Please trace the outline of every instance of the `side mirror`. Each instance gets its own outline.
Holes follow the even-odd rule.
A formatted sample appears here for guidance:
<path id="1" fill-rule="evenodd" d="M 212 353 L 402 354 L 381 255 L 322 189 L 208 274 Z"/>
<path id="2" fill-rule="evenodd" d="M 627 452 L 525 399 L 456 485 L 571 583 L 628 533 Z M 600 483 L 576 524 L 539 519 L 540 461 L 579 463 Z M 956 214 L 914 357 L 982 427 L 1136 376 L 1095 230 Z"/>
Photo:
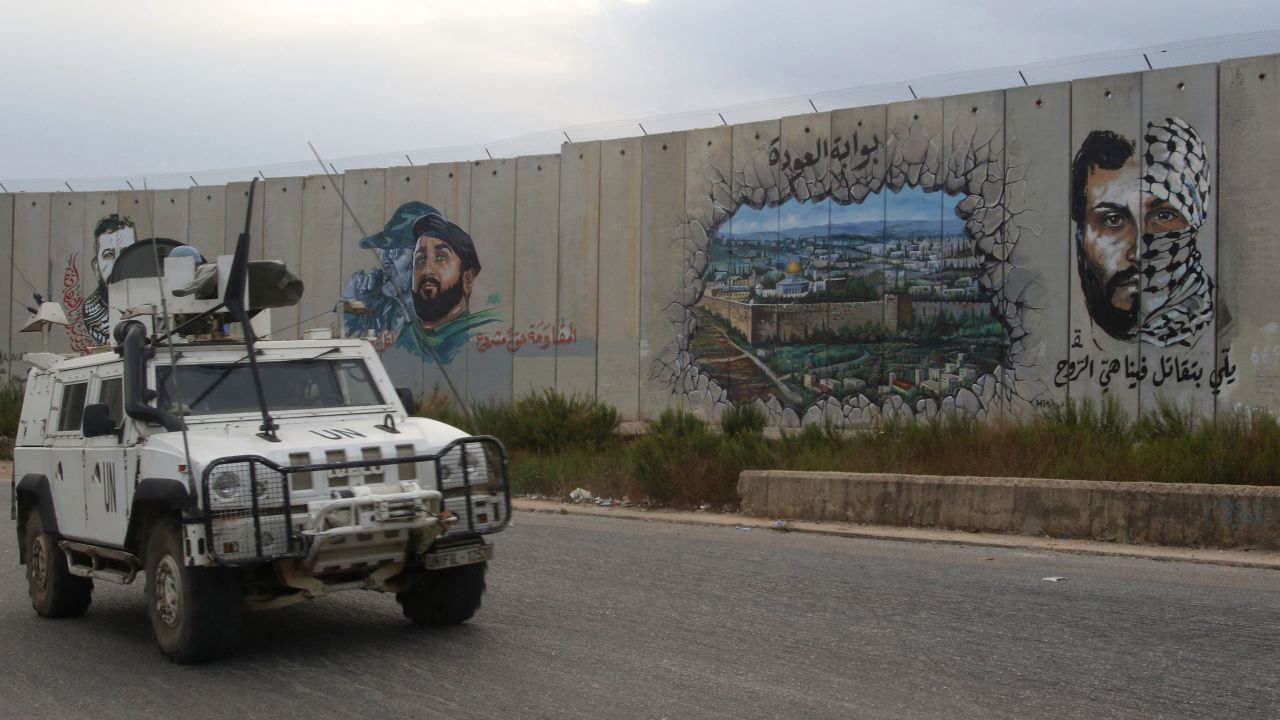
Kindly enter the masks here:
<path id="1" fill-rule="evenodd" d="M 86 438 L 113 435 L 121 437 L 122 429 L 112 417 L 110 405 L 103 403 L 94 403 L 85 406 L 82 418 L 82 433 Z"/>
<path id="2" fill-rule="evenodd" d="M 395 391 L 407 414 L 411 416 L 416 415 L 417 411 L 417 402 L 411 389 L 407 387 L 396 387 Z"/>

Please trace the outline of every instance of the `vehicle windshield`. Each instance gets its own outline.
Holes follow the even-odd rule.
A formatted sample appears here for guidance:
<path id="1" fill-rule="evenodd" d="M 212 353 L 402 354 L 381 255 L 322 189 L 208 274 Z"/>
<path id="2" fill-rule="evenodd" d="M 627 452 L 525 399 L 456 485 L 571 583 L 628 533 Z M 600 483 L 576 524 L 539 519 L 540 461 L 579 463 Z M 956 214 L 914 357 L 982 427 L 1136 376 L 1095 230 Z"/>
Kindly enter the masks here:
<path id="1" fill-rule="evenodd" d="M 364 362 L 356 359 L 312 360 L 258 362 L 262 386 L 270 411 L 327 409 L 385 404 Z M 175 374 L 173 366 L 157 366 L 158 407 L 176 415 L 232 414 L 259 411 L 249 364 L 243 359 L 235 363 L 178 365 Z"/>

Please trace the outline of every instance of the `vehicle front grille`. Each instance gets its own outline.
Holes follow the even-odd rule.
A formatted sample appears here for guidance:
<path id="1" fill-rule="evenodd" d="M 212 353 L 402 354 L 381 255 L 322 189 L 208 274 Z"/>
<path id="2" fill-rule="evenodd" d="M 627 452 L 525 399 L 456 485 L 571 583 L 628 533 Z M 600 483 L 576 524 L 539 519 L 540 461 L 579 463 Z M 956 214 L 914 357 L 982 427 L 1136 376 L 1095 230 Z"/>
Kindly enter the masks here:
<path id="1" fill-rule="evenodd" d="M 259 456 L 226 457 L 209 464 L 202 474 L 206 529 L 215 558 L 222 564 L 246 564 L 287 557 L 299 557 L 306 551 L 293 529 L 293 514 L 298 510 L 290 504 L 290 488 L 306 487 L 316 478 L 336 478 L 358 473 L 381 480 L 387 469 L 395 469 L 397 478 L 416 477 L 424 488 L 439 490 L 444 497 L 442 510 L 450 510 L 457 519 L 443 537 L 493 533 L 504 528 L 509 520 L 511 504 L 506 457 L 502 444 L 492 437 L 468 437 L 452 442 L 433 455 L 414 455 L 397 446 L 396 457 L 382 457 L 381 452 L 362 452 L 363 460 L 282 466 Z M 412 502 L 385 504 L 382 520 L 410 519 L 415 512 Z M 289 456 L 291 460 L 305 457 L 300 453 Z"/>

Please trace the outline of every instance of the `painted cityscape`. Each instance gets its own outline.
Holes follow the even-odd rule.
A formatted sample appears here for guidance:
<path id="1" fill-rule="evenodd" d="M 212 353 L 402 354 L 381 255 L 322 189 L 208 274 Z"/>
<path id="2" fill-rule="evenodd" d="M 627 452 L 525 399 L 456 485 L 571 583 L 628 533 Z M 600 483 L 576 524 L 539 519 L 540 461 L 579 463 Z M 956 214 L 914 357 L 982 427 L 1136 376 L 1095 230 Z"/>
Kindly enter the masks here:
<path id="1" fill-rule="evenodd" d="M 910 401 L 948 396 L 998 366 L 1005 350 L 1005 329 L 994 317 L 977 281 L 978 263 L 956 208 L 961 198 L 907 187 L 899 193 L 872 194 L 862 204 L 787 202 L 779 207 L 756 209 L 743 206 L 712 237 L 703 295 L 695 310 L 700 324 L 690 346 L 701 369 L 728 391 L 733 403 L 772 396 L 799 408 L 825 395 L 845 399 L 860 395 L 877 404 L 894 393 Z"/>

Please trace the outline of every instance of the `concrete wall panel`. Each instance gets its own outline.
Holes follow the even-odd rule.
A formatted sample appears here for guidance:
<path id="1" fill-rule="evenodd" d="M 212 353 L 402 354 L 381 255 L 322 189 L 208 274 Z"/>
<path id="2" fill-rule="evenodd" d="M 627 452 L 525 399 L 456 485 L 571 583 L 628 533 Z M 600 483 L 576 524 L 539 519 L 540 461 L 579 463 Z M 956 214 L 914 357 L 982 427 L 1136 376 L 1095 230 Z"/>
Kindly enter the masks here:
<path id="1" fill-rule="evenodd" d="M 1280 134 L 1275 131 L 1274 118 L 1280 117 L 1280 55 L 1223 62 L 1220 67 L 1219 105 L 1220 135 L 1218 157 L 1218 302 L 1216 307 L 1219 351 L 1229 361 L 1217 368 L 1218 395 L 1219 411 L 1265 409 L 1275 413 L 1280 406 L 1280 289 L 1275 277 L 1280 264 L 1280 243 L 1276 243 L 1276 228 L 1280 226 L 1280 204 L 1275 201 L 1273 183 L 1265 179 L 1272 177 L 1280 151 Z"/>
<path id="2" fill-rule="evenodd" d="M 25 333 L 19 332 L 30 314 L 25 307 L 35 307 L 34 292 L 46 299 L 54 298 L 49 251 L 52 195 L 45 193 L 23 193 L 15 197 L 13 225 L 13 297 L 19 302 L 11 302 L 12 333 L 11 338 L 11 373 L 24 378 L 30 365 L 20 360 L 24 353 L 42 351 L 42 341 L 39 333 Z M 55 329 L 50 334 L 51 339 L 59 331 Z"/>
<path id="3" fill-rule="evenodd" d="M 334 327 L 333 307 L 341 296 L 345 280 L 341 274 L 341 254 L 344 212 L 339 194 L 329 176 L 317 175 L 304 178 L 303 186 L 303 218 L 300 268 L 305 290 L 299 309 L 302 331 L 311 328 Z M 339 175 L 335 180 L 340 183 L 344 180 Z"/>
<path id="4" fill-rule="evenodd" d="M 301 259 L 303 215 L 303 177 L 268 179 L 260 189 L 264 195 L 264 227 L 262 241 L 264 259 L 282 261 L 291 272 L 301 276 Z M 277 340 L 294 339 L 301 337 L 300 319 L 300 304 L 292 307 L 270 309 L 272 338 Z M 304 279 L 304 297 L 306 293 L 306 284 Z"/>
<path id="5" fill-rule="evenodd" d="M 245 230 L 246 213 L 249 194 L 250 182 L 235 182 L 227 185 L 225 205 L 226 213 L 224 241 L 224 254 L 233 254 L 240 234 Z M 260 180 L 254 191 L 254 204 L 249 226 L 250 234 L 250 260 L 263 260 L 264 196 L 262 183 Z M 122 209 L 124 206 L 124 199 L 122 195 Z"/>
<path id="6" fill-rule="evenodd" d="M 1096 208 L 1092 216 L 1098 241 L 1089 241 L 1089 214 L 1084 215 L 1085 224 L 1074 223 L 1071 247 L 1072 290 L 1068 397 L 1074 401 L 1100 403 L 1105 398 L 1113 398 L 1130 417 L 1135 417 L 1139 407 L 1140 356 L 1136 338 L 1131 337 L 1137 314 L 1137 280 L 1131 284 L 1132 292 L 1122 289 L 1093 291 L 1092 311 L 1081 282 L 1091 276 L 1095 285 L 1103 288 L 1115 274 L 1101 269 L 1101 264 L 1089 260 L 1088 247 L 1100 258 L 1108 247 L 1126 248 L 1136 264 L 1137 220 L 1128 210 L 1117 210 L 1117 214 L 1106 214 L 1104 206 Z M 1072 83 L 1072 153 L 1074 158 L 1091 134 L 1096 143 L 1110 133 L 1131 142 L 1141 139 L 1141 74 L 1134 74 L 1078 80 Z M 1109 181 L 1104 185 L 1098 184 L 1093 206 L 1114 201 L 1101 196 L 1106 193 L 1120 197 L 1131 197 L 1140 187 L 1140 167 L 1135 161 L 1099 178 Z M 1114 256 L 1125 254 L 1123 249 L 1113 254 L 1112 266 L 1133 265 Z M 1112 231 L 1102 231 L 1102 224 L 1109 221 L 1119 225 Z M 1135 319 L 1109 320 L 1117 314 Z M 1089 275 L 1081 274 L 1080 268 L 1092 268 Z M 1104 235 L 1116 241 L 1104 242 Z"/>
<path id="7" fill-rule="evenodd" d="M 815 248 L 811 257 L 831 252 L 831 221 L 830 178 L 831 113 L 812 113 L 782 118 L 780 130 L 782 155 L 780 161 L 784 183 L 782 204 L 779 209 L 779 229 L 786 238 L 802 231 L 807 240 L 802 243 L 803 248 Z M 824 370 L 836 360 L 836 349 L 823 342 L 807 342 L 807 356 L 813 364 L 812 375 L 819 380 L 832 374 Z M 827 419 L 811 402 L 829 396 L 829 392 L 817 389 L 796 408 L 802 423 L 824 423 Z M 830 327 L 831 308 L 825 303 L 809 315 L 820 327 Z M 811 259 L 804 267 L 807 275 L 816 277 L 816 270 Z"/>
<path id="8" fill-rule="evenodd" d="M 399 207 L 404 203 L 412 201 L 426 201 L 428 193 L 430 171 L 428 166 L 411 166 L 409 167 L 393 167 L 386 170 L 384 206 L 384 216 L 389 219 Z"/>
<path id="9" fill-rule="evenodd" d="M 718 242 L 717 231 L 726 227 L 734 205 L 732 199 L 732 128 L 724 127 L 690 131 L 686 136 L 685 181 L 685 210 L 688 238 L 682 283 L 685 289 L 685 306 L 691 308 L 692 318 L 688 331 L 680 339 L 680 350 L 686 352 L 687 361 L 682 363 L 678 388 L 685 396 L 688 407 L 716 421 L 729 405 L 729 380 L 732 374 L 724 364 L 722 355 L 699 339 L 714 330 L 709 326 L 710 319 L 694 304 L 705 292 L 706 274 L 710 263 L 711 243 Z M 718 370 L 713 378 L 709 371 Z"/>
<path id="10" fill-rule="evenodd" d="M 83 246 L 87 197 L 85 193 L 55 193 L 50 196 L 50 227 L 49 252 L 51 295 L 45 296 L 47 300 L 61 303 L 66 311 L 82 296 L 79 272 L 80 258 Z M 50 349 L 55 352 L 81 351 L 87 346 L 71 329 L 55 328 L 50 331 Z M 87 287 L 93 287 L 97 284 L 90 282 Z"/>
<path id="11" fill-rule="evenodd" d="M 189 191 L 189 200 L 187 242 L 201 252 L 205 259 L 212 260 L 224 253 L 226 230 L 226 186 L 210 186 L 193 188 Z"/>
<path id="12" fill-rule="evenodd" d="M 1063 404 L 1067 398 L 1066 366 L 1069 361 L 1070 303 L 1074 275 L 1070 263 L 1073 240 L 1069 209 L 1071 145 L 1070 84 L 1062 83 L 1008 90 L 1005 97 L 1007 161 L 1006 208 L 1010 216 L 1005 234 L 1012 260 L 1004 282 L 1003 301 L 1009 311 L 1019 311 L 1010 327 L 1010 351 L 1011 395 L 1008 409 L 1013 417 L 1027 419 L 1042 408 Z"/>
<path id="13" fill-rule="evenodd" d="M 981 406 L 979 418 L 1003 418 L 1011 376 L 1007 371 L 1009 328 L 1016 319 L 1019 310 L 1001 302 L 1010 252 L 1006 228 L 1009 215 L 1005 206 L 1005 93 L 999 91 L 948 97 L 943 102 L 942 186 L 944 210 L 944 233 L 948 223 L 958 219 L 964 223 L 962 257 L 973 259 L 974 265 L 961 273 L 959 279 L 979 282 L 975 298 L 986 304 L 985 318 L 998 324 L 987 324 L 987 332 L 971 339 L 971 354 L 983 356 L 974 363 L 976 379 L 970 387 Z"/>
<path id="14" fill-rule="evenodd" d="M 145 211 L 153 215 L 154 236 L 168 238 L 186 244 L 188 240 L 190 204 L 190 191 L 185 189 L 152 190 L 143 204 L 150 203 Z"/>
<path id="15" fill-rule="evenodd" d="M 15 283 L 22 284 L 16 276 L 13 259 L 14 245 L 13 241 L 15 194 L 0 194 L 0 256 L 7 266 L 0 274 L 0 295 L 4 300 L 7 309 L 0 313 L 0 368 L 0 379 L 6 380 L 10 377 L 12 338 L 15 312 L 24 312 L 17 301 L 20 297 Z"/>
<path id="16" fill-rule="evenodd" d="M 556 155 L 522 156 L 516 162 L 516 215 L 514 257 L 514 327 L 517 341 L 524 340 L 513 355 L 513 391 L 516 397 L 556 387 L 556 345 L 558 325 L 557 310 L 559 260 L 560 157 Z"/>
<path id="17" fill-rule="evenodd" d="M 677 338 L 685 335 L 687 312 L 683 301 L 684 291 L 683 282 L 687 237 L 684 216 L 685 192 L 685 137 L 682 132 L 647 136 L 641 141 L 641 227 L 640 346 L 641 379 L 640 412 L 642 417 L 655 418 L 666 408 L 683 408 L 683 399 L 675 389 L 679 376 L 679 350 Z"/>
<path id="18" fill-rule="evenodd" d="M 459 162 L 427 165 L 426 201 L 448 220 L 469 231 L 472 163 Z M 451 385 L 464 400 L 467 396 L 467 369 L 468 353 L 465 348 L 447 361 L 442 357 L 443 367 L 439 366 L 433 361 L 425 361 L 423 365 L 423 383 L 424 393 L 438 392 L 452 398 Z M 472 301 L 477 301 L 474 294 Z"/>
<path id="19" fill-rule="evenodd" d="M 514 333 L 515 248 L 516 160 L 501 159 L 475 163 L 472 168 L 470 232 L 483 267 L 476 278 L 471 297 L 471 311 L 490 310 L 498 317 L 495 323 L 481 330 L 468 346 L 467 392 L 471 402 L 510 402 L 513 398 L 512 354 L 503 340 Z"/>
<path id="20" fill-rule="evenodd" d="M 833 111 L 831 122 L 833 160 L 829 166 L 832 193 L 831 220 L 834 235 L 840 234 L 835 228 L 846 226 L 856 227 L 859 235 L 866 237 L 871 243 L 856 246 L 864 251 L 860 273 L 879 299 L 884 298 L 886 263 L 883 254 L 875 255 L 874 246 L 885 241 L 885 213 L 888 193 L 884 191 L 887 162 L 888 115 L 886 106 Z M 871 341 L 863 344 L 866 360 L 860 369 L 845 376 L 862 380 L 873 389 L 887 382 L 884 366 L 884 343 Z M 879 409 L 859 400 L 866 393 L 850 389 L 842 393 L 842 409 L 848 426 L 866 426 L 870 421 L 868 409 Z M 881 302 L 876 323 L 883 328 L 886 322 L 884 310 L 885 304 Z"/>
<path id="21" fill-rule="evenodd" d="M 641 204 L 641 143 L 638 138 L 604 141 L 601 146 L 600 245 L 597 395 L 601 400 L 616 407 L 624 418 L 635 418 L 639 415 L 640 342 L 639 309 L 641 253 L 640 226 Z"/>
<path id="22" fill-rule="evenodd" d="M 943 101 L 936 99 L 891 104 L 887 108 L 887 155 L 885 213 L 885 293 L 898 307 L 909 308 L 908 301 L 923 286 L 933 297 L 941 294 L 945 281 L 936 270 L 925 269 L 926 260 L 940 254 L 934 244 L 944 237 L 944 213 L 949 213 L 956 203 L 942 190 L 944 136 Z M 946 365 L 973 361 L 957 347 L 931 348 L 933 337 L 923 342 L 909 334 L 926 320 L 911 313 L 890 312 L 887 321 L 889 332 L 884 347 L 883 385 L 879 387 L 879 406 L 881 418 L 912 417 L 917 413 L 916 404 L 924 399 L 918 386 L 931 382 L 939 383 L 936 394 L 946 399 L 963 390 L 960 374 L 953 371 L 933 380 L 929 373 Z M 954 220 L 947 217 L 953 254 L 961 235 Z M 968 411 L 976 410 L 970 402 Z"/>
<path id="23" fill-rule="evenodd" d="M 765 243 L 777 241 L 780 218 L 779 205 L 782 201 L 786 184 L 781 171 L 781 120 L 771 120 L 731 126 L 732 139 L 731 146 L 730 208 L 732 213 L 720 235 L 736 236 L 750 230 L 758 232 L 758 237 Z M 711 344 L 718 356 L 723 356 L 721 373 L 712 373 L 714 381 L 724 384 L 730 404 L 735 405 L 754 403 L 768 413 L 768 420 L 771 425 L 782 425 L 784 405 L 799 404 L 753 363 L 731 362 L 739 349 L 730 335 L 718 329 L 712 334 L 709 322 L 703 333 L 704 341 Z M 798 426 L 799 416 L 794 407 L 789 407 L 791 420 Z"/>
<path id="24" fill-rule="evenodd" d="M 135 237 L 139 239 L 154 237 L 152 230 L 151 213 L 149 209 L 148 192 L 141 190 L 121 191 L 117 192 L 118 200 L 118 212 L 121 217 L 129 219 L 133 222 Z"/>
<path id="25" fill-rule="evenodd" d="M 565 394 L 595 395 L 596 391 L 597 324 L 599 299 L 601 155 L 601 143 L 593 142 L 563 145 L 560 166 L 556 333 L 556 390 Z"/>
<path id="26" fill-rule="evenodd" d="M 1139 262 L 1148 286 L 1143 291 L 1141 362 L 1149 372 L 1140 382 L 1139 409 L 1144 413 L 1155 411 L 1162 404 L 1178 405 L 1208 419 L 1214 417 L 1216 398 L 1207 390 L 1217 354 L 1213 303 L 1217 302 L 1217 163 L 1218 141 L 1216 101 L 1218 93 L 1216 65 L 1203 65 L 1144 72 L 1142 79 L 1142 135 L 1137 139 L 1144 185 L 1143 202 L 1164 201 L 1166 193 L 1174 193 L 1163 205 L 1145 205 L 1140 224 Z M 1164 234 L 1180 226 L 1192 235 L 1174 238 Z M 1170 140 L 1178 146 L 1172 153 L 1167 147 Z"/>

